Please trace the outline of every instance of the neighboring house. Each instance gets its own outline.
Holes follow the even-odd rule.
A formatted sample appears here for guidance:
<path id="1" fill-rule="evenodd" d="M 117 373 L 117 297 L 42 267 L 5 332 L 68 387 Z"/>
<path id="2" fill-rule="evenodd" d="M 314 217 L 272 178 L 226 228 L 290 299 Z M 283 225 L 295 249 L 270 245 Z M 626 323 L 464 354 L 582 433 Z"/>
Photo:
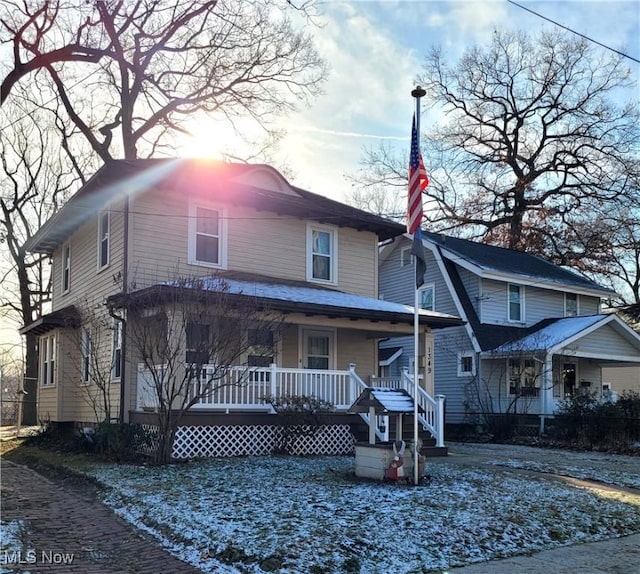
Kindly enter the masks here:
<path id="1" fill-rule="evenodd" d="M 601 301 L 612 296 L 612 292 L 576 274 L 528 254 L 433 233 L 424 233 L 424 244 L 427 255 L 427 271 L 418 298 L 423 309 L 457 315 L 465 320 L 465 325 L 439 331 L 435 335 L 435 393 L 446 395 L 447 422 L 473 421 L 483 413 L 508 413 L 552 414 L 562 400 L 585 391 L 602 392 L 604 380 L 602 372 L 607 366 L 636 367 L 640 365 L 640 336 L 615 314 L 601 314 Z M 410 238 L 406 237 L 384 245 L 380 253 L 380 298 L 411 305 L 415 294 L 414 265 L 410 253 Z M 381 342 L 380 376 L 395 376 L 403 367 L 412 371 L 413 339 L 404 337 Z"/>
<path id="2" fill-rule="evenodd" d="M 603 392 L 607 395 L 614 399 L 620 396 L 625 391 L 640 393 L 640 365 L 628 366 L 606 365 L 603 368 Z M 635 332 L 640 333 L 640 304 L 631 304 L 618 309 L 618 314 Z M 606 312 L 616 312 L 616 310 L 611 310 L 607 309 Z"/>
<path id="3" fill-rule="evenodd" d="M 154 338 L 171 337 L 167 324 L 181 309 L 167 310 L 153 294 L 170 292 L 177 277 L 204 278 L 199 284 L 204 296 L 217 290 L 213 275 L 224 280 L 230 295 L 261 303 L 285 317 L 277 344 L 253 332 L 257 346 L 270 345 L 267 355 L 238 357 L 237 374 L 253 373 L 231 393 L 213 393 L 192 407 L 187 423 L 196 429 L 185 441 L 192 445 L 217 443 L 219 450 L 185 448 L 180 453 L 243 454 L 267 451 L 257 443 L 269 434 L 270 408 L 262 397 L 286 393 L 312 395 L 328 400 L 344 413 L 377 372 L 379 339 L 413 333 L 414 308 L 378 299 L 378 245 L 405 232 L 401 225 L 290 185 L 278 171 L 265 165 L 223 164 L 209 160 L 169 160 L 108 161 L 28 242 L 27 249 L 52 257 L 52 311 L 21 330 L 40 335 L 39 418 L 52 423 L 82 425 L 104 418 L 153 424 L 154 396 L 148 385 L 149 371 L 142 366 L 139 354 L 131 345 L 132 320 L 122 308 L 107 316 L 104 301 L 117 302 L 125 293 L 142 308 L 140 318 L 161 317 Z M 421 334 L 428 339 L 434 329 L 463 323 L 458 317 L 424 310 L 419 319 Z M 197 338 L 212 337 L 216 325 L 189 325 L 181 342 L 186 362 Z M 232 423 L 244 427 L 234 435 L 219 428 Z M 107 388 L 108 399 L 100 398 L 99 387 Z M 102 373 L 98 373 L 98 358 L 102 358 Z"/>

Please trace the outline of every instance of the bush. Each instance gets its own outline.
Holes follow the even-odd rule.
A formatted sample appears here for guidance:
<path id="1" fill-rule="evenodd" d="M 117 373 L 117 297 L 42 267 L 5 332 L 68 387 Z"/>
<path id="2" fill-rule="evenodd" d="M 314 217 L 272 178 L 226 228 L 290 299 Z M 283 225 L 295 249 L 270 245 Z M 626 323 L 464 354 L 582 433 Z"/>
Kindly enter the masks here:
<path id="1" fill-rule="evenodd" d="M 640 440 L 640 393 L 631 391 L 625 391 L 617 402 L 603 402 L 597 399 L 594 394 L 581 394 L 566 400 L 561 404 L 549 429 L 549 434 L 551 438 L 571 443 L 577 446 L 592 448 L 597 446 L 606 448 L 623 449 L 636 441 Z"/>
<path id="2" fill-rule="evenodd" d="M 98 454 L 103 457 L 110 459 L 134 459 L 139 458 L 141 452 L 146 452 L 147 447 L 151 444 L 153 438 L 148 430 L 138 424 L 114 423 L 104 421 L 99 423 L 94 427 L 81 429 L 77 434 L 75 440 L 75 446 L 81 450 Z"/>

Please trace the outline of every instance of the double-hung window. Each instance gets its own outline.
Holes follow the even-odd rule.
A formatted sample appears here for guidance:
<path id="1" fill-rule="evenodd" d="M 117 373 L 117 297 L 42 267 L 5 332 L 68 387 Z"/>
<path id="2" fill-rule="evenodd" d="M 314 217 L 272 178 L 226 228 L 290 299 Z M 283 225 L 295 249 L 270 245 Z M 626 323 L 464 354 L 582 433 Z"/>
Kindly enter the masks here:
<path id="1" fill-rule="evenodd" d="M 189 262 L 193 264 L 211 267 L 226 267 L 226 217 L 224 211 L 210 206 L 192 204 L 190 208 L 189 229 Z"/>
<path id="2" fill-rule="evenodd" d="M 98 254 L 98 260 L 97 262 L 98 270 L 105 268 L 109 264 L 110 250 L 110 212 L 106 211 L 99 214 L 98 225 L 98 244 L 97 248 Z"/>
<path id="3" fill-rule="evenodd" d="M 565 316 L 570 317 L 577 316 L 579 312 L 578 303 L 578 295 L 574 293 L 565 293 Z"/>
<path id="4" fill-rule="evenodd" d="M 56 352 L 55 335 L 51 335 L 40 338 L 41 368 L 41 386 L 51 386 L 55 385 L 55 354 Z"/>
<path id="5" fill-rule="evenodd" d="M 511 322 L 523 322 L 523 287 L 515 284 L 508 284 L 508 320 Z"/>
<path id="6" fill-rule="evenodd" d="M 307 231 L 307 280 L 314 281 L 332 283 L 337 283 L 337 230 L 329 227 L 315 226 L 308 226 Z"/>
<path id="7" fill-rule="evenodd" d="M 70 288 L 70 273 L 71 259 L 70 248 L 69 244 L 65 244 L 63 248 L 62 253 L 62 276 L 61 280 L 62 286 L 62 292 L 67 293 Z"/>
<path id="8" fill-rule="evenodd" d="M 90 329 L 82 329 L 81 352 L 81 382 L 84 384 L 88 384 L 91 378 L 92 346 L 92 341 Z"/>
<path id="9" fill-rule="evenodd" d="M 122 371 L 122 322 L 114 318 L 113 324 L 112 357 L 112 380 L 120 380 Z"/>
<path id="10" fill-rule="evenodd" d="M 431 284 L 422 286 L 419 290 L 419 303 L 421 309 L 431 311 L 435 311 L 435 288 L 433 284 Z"/>

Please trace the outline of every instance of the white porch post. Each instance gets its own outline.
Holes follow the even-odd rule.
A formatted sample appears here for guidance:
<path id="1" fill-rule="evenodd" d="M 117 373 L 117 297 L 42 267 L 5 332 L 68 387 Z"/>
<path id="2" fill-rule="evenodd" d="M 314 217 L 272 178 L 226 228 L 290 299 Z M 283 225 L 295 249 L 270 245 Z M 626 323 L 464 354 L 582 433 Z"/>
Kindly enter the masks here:
<path id="1" fill-rule="evenodd" d="M 433 352 L 434 338 L 433 333 L 428 329 L 424 334 L 424 346 L 423 350 L 425 361 L 423 372 L 423 388 L 431 397 L 435 396 L 435 386 L 433 366 Z"/>
<path id="2" fill-rule="evenodd" d="M 436 395 L 435 398 L 437 405 L 437 416 L 436 427 L 437 431 L 436 444 L 437 447 L 444 447 L 444 413 L 445 395 Z"/>
<path id="3" fill-rule="evenodd" d="M 545 430 L 545 417 L 550 414 L 551 407 L 553 403 L 553 371 L 552 354 L 546 354 L 543 366 L 543 384 L 541 400 L 540 432 L 540 434 L 543 434 Z"/>
<path id="4" fill-rule="evenodd" d="M 277 386 L 277 367 L 275 363 L 270 363 L 270 394 L 272 398 L 276 398 Z"/>
<path id="5" fill-rule="evenodd" d="M 356 364 L 354 363 L 350 363 L 348 369 L 349 367 L 350 376 L 349 393 L 350 397 L 349 400 L 349 404 L 353 404 L 353 402 L 357 399 L 356 392 L 356 372 L 355 374 Z"/>

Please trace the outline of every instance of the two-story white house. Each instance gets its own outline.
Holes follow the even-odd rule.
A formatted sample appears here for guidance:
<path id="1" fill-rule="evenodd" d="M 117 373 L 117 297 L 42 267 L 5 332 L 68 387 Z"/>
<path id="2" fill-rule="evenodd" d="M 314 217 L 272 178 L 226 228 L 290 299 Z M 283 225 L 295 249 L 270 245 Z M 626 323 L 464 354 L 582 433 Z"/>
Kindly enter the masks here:
<path id="1" fill-rule="evenodd" d="M 600 393 L 603 385 L 602 369 L 608 366 L 640 366 L 640 336 L 616 315 L 601 313 L 601 301 L 612 297 L 614 293 L 581 276 L 529 254 L 429 232 L 424 232 L 424 243 L 427 259 L 427 269 L 419 295 L 420 306 L 426 310 L 457 315 L 464 319 L 464 325 L 435 332 L 435 393 L 446 395 L 447 423 L 473 421 L 478 413 L 523 413 L 546 415 L 554 413 L 560 401 L 584 390 Z M 415 293 L 414 264 L 410 252 L 410 239 L 405 237 L 383 246 L 380 253 L 380 298 L 411 305 Z M 395 376 L 403 367 L 412 372 L 413 340 L 410 336 L 381 341 L 381 376 Z"/>
<path id="2" fill-rule="evenodd" d="M 187 442 L 193 445 L 216 444 L 221 448 L 187 449 L 181 454 L 244 454 L 268 451 L 269 407 L 261 398 L 281 394 L 311 395 L 331 401 L 339 412 L 345 412 L 378 371 L 379 340 L 413 333 L 414 310 L 411 306 L 378 299 L 378 244 L 404 234 L 403 226 L 291 185 L 279 172 L 269 166 L 228 164 L 204 160 L 149 160 L 107 162 L 28 242 L 28 249 L 52 257 L 52 311 L 21 330 L 40 335 L 40 371 L 37 413 L 42 421 L 70 425 L 93 423 L 102 418 L 153 424 L 154 399 L 147 386 L 149 371 L 131 342 L 131 320 L 124 305 L 118 310 L 116 302 L 126 296 L 141 306 L 140 318 L 155 316 L 159 303 L 150 294 L 170 291 L 175 277 L 199 279 L 200 296 L 216 289 L 215 275 L 236 298 L 257 301 L 284 318 L 276 343 L 253 333 L 260 345 L 273 345 L 267 357 L 238 356 L 237 372 L 253 376 L 229 387 L 232 391 L 200 397 L 184 424 L 196 429 Z M 433 329 L 463 324 L 460 318 L 446 313 L 422 311 L 419 319 L 421 334 L 428 339 Z M 194 339 L 213 336 L 214 324 L 189 326 L 182 335 L 186 361 Z M 166 307 L 156 337 L 169 337 Z M 106 358 L 108 367 L 99 377 L 95 372 L 96 357 Z M 243 428 L 231 436 L 219 429 L 234 424 Z M 99 387 L 107 388 L 109 408 L 100 396 Z M 111 301 L 111 314 L 106 313 L 105 301 Z"/>

